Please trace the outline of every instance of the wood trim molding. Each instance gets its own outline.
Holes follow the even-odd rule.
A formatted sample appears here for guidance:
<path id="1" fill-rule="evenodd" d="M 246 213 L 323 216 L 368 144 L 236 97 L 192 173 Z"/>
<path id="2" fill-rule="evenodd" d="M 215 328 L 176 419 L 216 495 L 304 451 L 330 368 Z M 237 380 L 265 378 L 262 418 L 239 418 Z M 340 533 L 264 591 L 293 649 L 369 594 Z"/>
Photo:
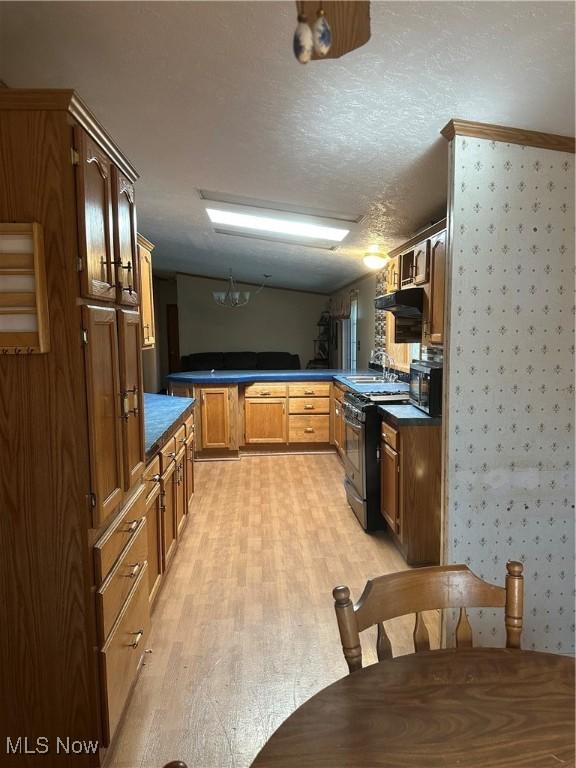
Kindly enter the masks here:
<path id="1" fill-rule="evenodd" d="M 137 239 L 138 245 L 142 246 L 146 249 L 150 251 L 152 251 L 155 247 L 155 245 L 153 244 L 145 238 L 142 234 L 138 233 L 137 235 Z"/>
<path id="2" fill-rule="evenodd" d="M 444 218 L 420 231 L 407 241 L 388 253 L 388 258 L 393 258 L 408 250 L 422 241 L 431 237 L 446 229 L 447 219 Z"/>
<path id="3" fill-rule="evenodd" d="M 22 89 L 2 88 L 0 92 L 0 110 L 45 111 L 66 111 L 76 120 L 110 157 L 114 163 L 131 182 L 135 182 L 139 178 L 139 174 L 95 117 L 74 90 L 68 89 Z"/>
<path id="4" fill-rule="evenodd" d="M 575 152 L 575 138 L 566 136 L 485 123 L 457 119 L 453 119 L 442 129 L 441 133 L 448 141 L 452 141 L 456 135 L 460 135 L 480 138 L 503 142 L 573 153 Z"/>

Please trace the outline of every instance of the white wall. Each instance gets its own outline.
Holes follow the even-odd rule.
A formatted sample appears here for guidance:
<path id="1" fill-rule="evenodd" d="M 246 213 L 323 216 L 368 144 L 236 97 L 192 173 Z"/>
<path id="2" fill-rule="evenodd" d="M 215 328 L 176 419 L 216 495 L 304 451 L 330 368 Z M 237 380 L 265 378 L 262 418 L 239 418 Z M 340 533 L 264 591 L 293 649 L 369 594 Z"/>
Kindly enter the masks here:
<path id="1" fill-rule="evenodd" d="M 358 295 L 358 315 L 357 336 L 359 343 L 359 348 L 357 356 L 357 369 L 366 369 L 369 363 L 370 351 L 376 347 L 375 340 L 375 313 L 374 300 L 376 296 L 376 274 L 370 274 L 334 294 L 335 297 L 357 291 Z"/>
<path id="2" fill-rule="evenodd" d="M 263 291 L 255 296 L 256 287 L 239 284 L 239 290 L 249 290 L 253 294 L 247 306 L 235 309 L 229 309 L 216 305 L 212 297 L 212 291 L 225 289 L 224 282 L 179 274 L 177 280 L 181 356 L 196 352 L 258 351 L 274 351 L 298 354 L 303 368 L 314 355 L 313 339 L 318 335 L 317 323 L 323 310 L 327 308 L 328 296 L 265 287 Z"/>
<path id="3" fill-rule="evenodd" d="M 489 581 L 503 584 L 507 559 L 521 560 L 525 568 L 524 648 L 565 653 L 574 651 L 574 325 L 573 302 L 574 272 L 574 156 L 568 153 L 472 138 L 455 137 L 451 149 L 452 184 L 451 275 L 447 385 L 448 407 L 444 415 L 447 441 L 446 562 L 463 562 Z M 493 645 L 503 642 L 503 611 L 484 610 L 471 617 L 480 644 Z"/>

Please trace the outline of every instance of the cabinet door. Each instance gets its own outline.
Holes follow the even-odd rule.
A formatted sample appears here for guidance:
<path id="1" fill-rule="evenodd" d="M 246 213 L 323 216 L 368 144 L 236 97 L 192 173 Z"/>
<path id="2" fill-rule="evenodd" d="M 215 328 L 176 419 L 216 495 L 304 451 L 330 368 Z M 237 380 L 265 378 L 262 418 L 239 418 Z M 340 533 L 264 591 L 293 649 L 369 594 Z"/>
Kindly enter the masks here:
<path id="1" fill-rule="evenodd" d="M 286 398 L 266 398 L 264 399 L 245 399 L 245 440 L 247 444 L 268 443 L 287 443 Z"/>
<path id="2" fill-rule="evenodd" d="M 413 264 L 414 284 L 419 285 L 426 284 L 429 280 L 429 241 L 427 240 L 419 244 L 414 249 Z"/>
<path id="3" fill-rule="evenodd" d="M 82 312 L 85 335 L 85 361 L 89 426 L 91 484 L 93 496 L 93 525 L 98 528 L 120 504 L 123 494 L 121 408 L 116 317 L 116 309 L 83 305 Z"/>
<path id="4" fill-rule="evenodd" d="M 400 533 L 399 514 L 399 462 L 398 453 L 384 442 L 381 442 L 381 513 L 384 518 L 393 532 L 398 535 Z"/>
<path id="5" fill-rule="evenodd" d="M 184 448 L 179 454 L 176 459 L 176 468 L 174 473 L 175 491 L 175 509 L 177 536 L 179 536 L 187 520 L 186 491 L 186 479 L 185 475 L 186 471 L 186 449 Z"/>
<path id="6" fill-rule="evenodd" d="M 153 347 L 155 344 L 155 326 L 153 296 L 152 259 L 151 251 L 146 247 L 140 243 L 138 247 L 139 257 L 140 287 L 140 294 L 143 340 L 143 347 Z"/>
<path id="7" fill-rule="evenodd" d="M 188 513 L 190 509 L 190 505 L 194 494 L 194 443 L 192 438 L 188 438 L 186 449 L 185 467 L 186 489 L 186 506 L 185 513 Z"/>
<path id="8" fill-rule="evenodd" d="M 80 128 L 75 128 L 75 141 L 78 160 L 76 167 L 76 186 L 79 248 L 81 261 L 80 284 L 83 297 L 114 301 L 116 294 L 113 260 L 111 162 L 107 156 L 89 136 Z"/>
<path id="9" fill-rule="evenodd" d="M 342 437 L 342 408 L 341 404 L 339 400 L 334 400 L 334 444 L 339 452 L 341 451 Z"/>
<path id="10" fill-rule="evenodd" d="M 209 387 L 211 388 L 201 388 L 200 392 L 201 406 L 201 437 L 203 449 L 228 448 L 230 444 L 229 393 L 227 388 Z"/>
<path id="11" fill-rule="evenodd" d="M 116 299 L 118 303 L 126 305 L 135 305 L 139 304 L 138 288 L 139 284 L 136 219 L 136 213 L 134 197 L 134 186 L 116 167 L 112 165 L 112 184 L 114 260 L 117 294 Z"/>
<path id="12" fill-rule="evenodd" d="M 394 257 L 396 258 L 390 260 L 387 270 L 386 279 L 386 293 L 392 292 L 398 289 L 400 285 L 399 278 L 399 257 Z"/>
<path id="13" fill-rule="evenodd" d="M 138 311 L 118 310 L 118 323 L 120 347 L 120 377 L 122 413 L 124 488 L 128 490 L 141 480 L 145 461 L 143 411 L 141 406 L 142 394 L 141 350 L 140 331 L 140 316 Z"/>
<path id="14" fill-rule="evenodd" d="M 163 570 L 162 531 L 162 515 L 161 511 L 162 499 L 159 487 L 157 485 L 154 493 L 147 499 L 146 506 L 146 524 L 148 544 L 148 572 L 149 600 L 152 603 L 157 593 L 160 583 Z"/>
<path id="15" fill-rule="evenodd" d="M 427 327 L 429 343 L 434 344 L 443 344 L 445 282 L 446 238 L 446 232 L 443 232 L 433 238 L 431 248 L 432 274 L 430 297 L 428 327 Z"/>
<path id="16" fill-rule="evenodd" d="M 161 505 L 163 558 L 164 568 L 166 569 L 175 552 L 177 540 L 176 511 L 177 496 L 176 491 L 177 487 L 176 483 L 175 470 L 176 465 L 173 461 L 162 477 L 161 482 L 161 491 L 162 501 Z"/>

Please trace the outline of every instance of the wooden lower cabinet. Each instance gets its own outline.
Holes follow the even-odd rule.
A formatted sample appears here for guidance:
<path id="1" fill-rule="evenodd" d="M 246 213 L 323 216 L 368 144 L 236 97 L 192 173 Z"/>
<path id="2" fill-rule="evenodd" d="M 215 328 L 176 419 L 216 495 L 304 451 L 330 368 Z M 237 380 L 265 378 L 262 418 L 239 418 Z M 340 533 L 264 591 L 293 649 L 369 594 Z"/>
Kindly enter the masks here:
<path id="1" fill-rule="evenodd" d="M 176 536 L 179 537 L 187 520 L 186 479 L 186 449 L 184 446 L 178 454 L 175 461 L 174 482 Z"/>
<path id="2" fill-rule="evenodd" d="M 230 425 L 229 402 L 229 392 L 228 387 L 203 387 L 200 391 L 200 403 L 202 434 L 202 449 L 230 448 Z"/>
<path id="3" fill-rule="evenodd" d="M 186 509 L 189 513 L 194 493 L 194 443 L 193 439 L 189 439 L 187 443 L 185 460 L 186 498 Z"/>
<path id="4" fill-rule="evenodd" d="M 175 553 L 177 541 L 176 507 L 177 501 L 176 466 L 175 462 L 172 462 L 162 476 L 161 481 L 161 490 L 162 498 L 161 507 L 162 529 L 163 559 L 166 569 Z"/>
<path id="5" fill-rule="evenodd" d="M 117 618 L 120 613 L 139 574 L 146 565 L 148 554 L 148 543 L 146 527 L 146 516 L 139 521 L 139 523 L 129 543 L 97 592 L 97 613 L 99 620 L 100 643 L 104 643 L 108 637 Z"/>
<path id="6" fill-rule="evenodd" d="M 149 600 L 152 605 L 158 592 L 162 577 L 163 570 L 162 527 L 162 513 L 161 509 L 162 501 L 160 487 L 158 484 L 153 492 L 147 497 L 146 504 L 146 521 L 148 552 L 148 584 Z"/>
<path id="7" fill-rule="evenodd" d="M 194 394 L 197 398 L 200 415 L 200 419 L 196 419 L 196 426 L 200 428 L 195 440 L 197 452 L 218 450 L 225 453 L 238 450 L 238 386 L 233 384 L 228 386 L 208 386 L 194 387 Z"/>
<path id="8" fill-rule="evenodd" d="M 330 438 L 329 419 L 329 415 L 289 415 L 289 443 L 328 443 Z"/>
<path id="9" fill-rule="evenodd" d="M 101 650 L 101 662 L 104 698 L 103 705 L 105 715 L 104 720 L 104 744 L 108 745 L 117 727 L 126 702 L 136 678 L 144 651 L 150 623 L 147 564 L 146 562 L 138 575 L 123 609 L 114 626 L 106 643 Z"/>
<path id="10" fill-rule="evenodd" d="M 381 513 L 392 531 L 400 536 L 399 479 L 399 464 L 398 453 L 386 443 L 382 441 L 381 446 L 380 460 L 381 464 Z"/>
<path id="11" fill-rule="evenodd" d="M 441 426 L 402 426 L 394 427 L 383 421 L 380 455 L 381 481 L 381 514 L 388 525 L 396 543 L 410 566 L 438 564 L 440 559 L 441 508 Z"/>
<path id="12" fill-rule="evenodd" d="M 244 411 L 245 435 L 245 444 L 271 443 L 287 443 L 286 397 L 269 397 L 265 396 L 260 398 L 246 398 Z"/>

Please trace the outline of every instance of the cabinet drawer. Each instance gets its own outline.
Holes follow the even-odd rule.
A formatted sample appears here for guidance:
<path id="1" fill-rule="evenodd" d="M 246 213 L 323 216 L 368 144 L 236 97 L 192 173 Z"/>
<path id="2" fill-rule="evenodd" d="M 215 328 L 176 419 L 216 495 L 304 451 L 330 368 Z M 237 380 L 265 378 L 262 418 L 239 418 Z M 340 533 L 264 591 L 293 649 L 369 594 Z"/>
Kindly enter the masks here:
<path id="1" fill-rule="evenodd" d="M 281 383 L 262 383 L 256 383 L 249 385 L 245 388 L 245 398 L 258 397 L 279 397 L 286 396 L 287 392 L 287 388 L 285 384 Z"/>
<path id="2" fill-rule="evenodd" d="M 394 449 L 399 451 L 399 438 L 398 431 L 385 422 L 383 420 L 381 431 L 382 437 L 386 443 Z"/>
<path id="3" fill-rule="evenodd" d="M 192 414 L 187 417 L 185 422 L 186 434 L 186 438 L 191 438 L 194 434 L 194 415 Z"/>
<path id="4" fill-rule="evenodd" d="M 325 443 L 329 442 L 329 415 L 289 415 L 289 442 L 293 443 L 304 442 L 314 442 Z"/>
<path id="5" fill-rule="evenodd" d="M 139 574 L 147 561 L 147 546 L 146 517 L 139 524 L 131 540 L 97 593 L 98 621 L 101 643 L 107 638 Z"/>
<path id="6" fill-rule="evenodd" d="M 160 470 L 162 475 L 175 459 L 177 450 L 175 438 L 173 436 L 164 444 L 160 451 Z"/>
<path id="7" fill-rule="evenodd" d="M 130 540 L 135 534 L 141 520 L 145 518 L 145 507 L 146 489 L 142 485 L 139 490 L 132 498 L 110 528 L 101 537 L 94 546 L 95 573 L 98 587 L 104 581 L 116 561 Z"/>
<path id="8" fill-rule="evenodd" d="M 289 393 L 290 397 L 329 397 L 330 393 L 330 382 L 303 382 L 299 383 L 289 383 Z"/>
<path id="9" fill-rule="evenodd" d="M 311 413 L 328 414 L 330 407 L 330 398 L 312 397 L 305 398 L 303 397 L 291 397 L 289 400 L 289 413 L 294 414 L 304 414 Z"/>
<path id="10" fill-rule="evenodd" d="M 150 620 L 149 613 L 147 563 L 140 573 L 121 614 L 116 623 L 108 640 L 101 651 L 101 662 L 104 687 L 105 714 L 104 721 L 105 744 L 108 745 L 116 729 L 126 702 L 137 674 L 147 638 Z"/>
<path id="11" fill-rule="evenodd" d="M 159 456 L 155 456 L 152 460 L 146 467 L 144 472 L 143 479 L 146 489 L 146 502 L 148 502 L 159 486 L 160 480 L 160 460 Z"/>
<path id="12" fill-rule="evenodd" d="M 176 451 L 179 452 L 186 442 L 186 428 L 184 424 L 179 427 L 175 434 L 175 441 Z"/>

